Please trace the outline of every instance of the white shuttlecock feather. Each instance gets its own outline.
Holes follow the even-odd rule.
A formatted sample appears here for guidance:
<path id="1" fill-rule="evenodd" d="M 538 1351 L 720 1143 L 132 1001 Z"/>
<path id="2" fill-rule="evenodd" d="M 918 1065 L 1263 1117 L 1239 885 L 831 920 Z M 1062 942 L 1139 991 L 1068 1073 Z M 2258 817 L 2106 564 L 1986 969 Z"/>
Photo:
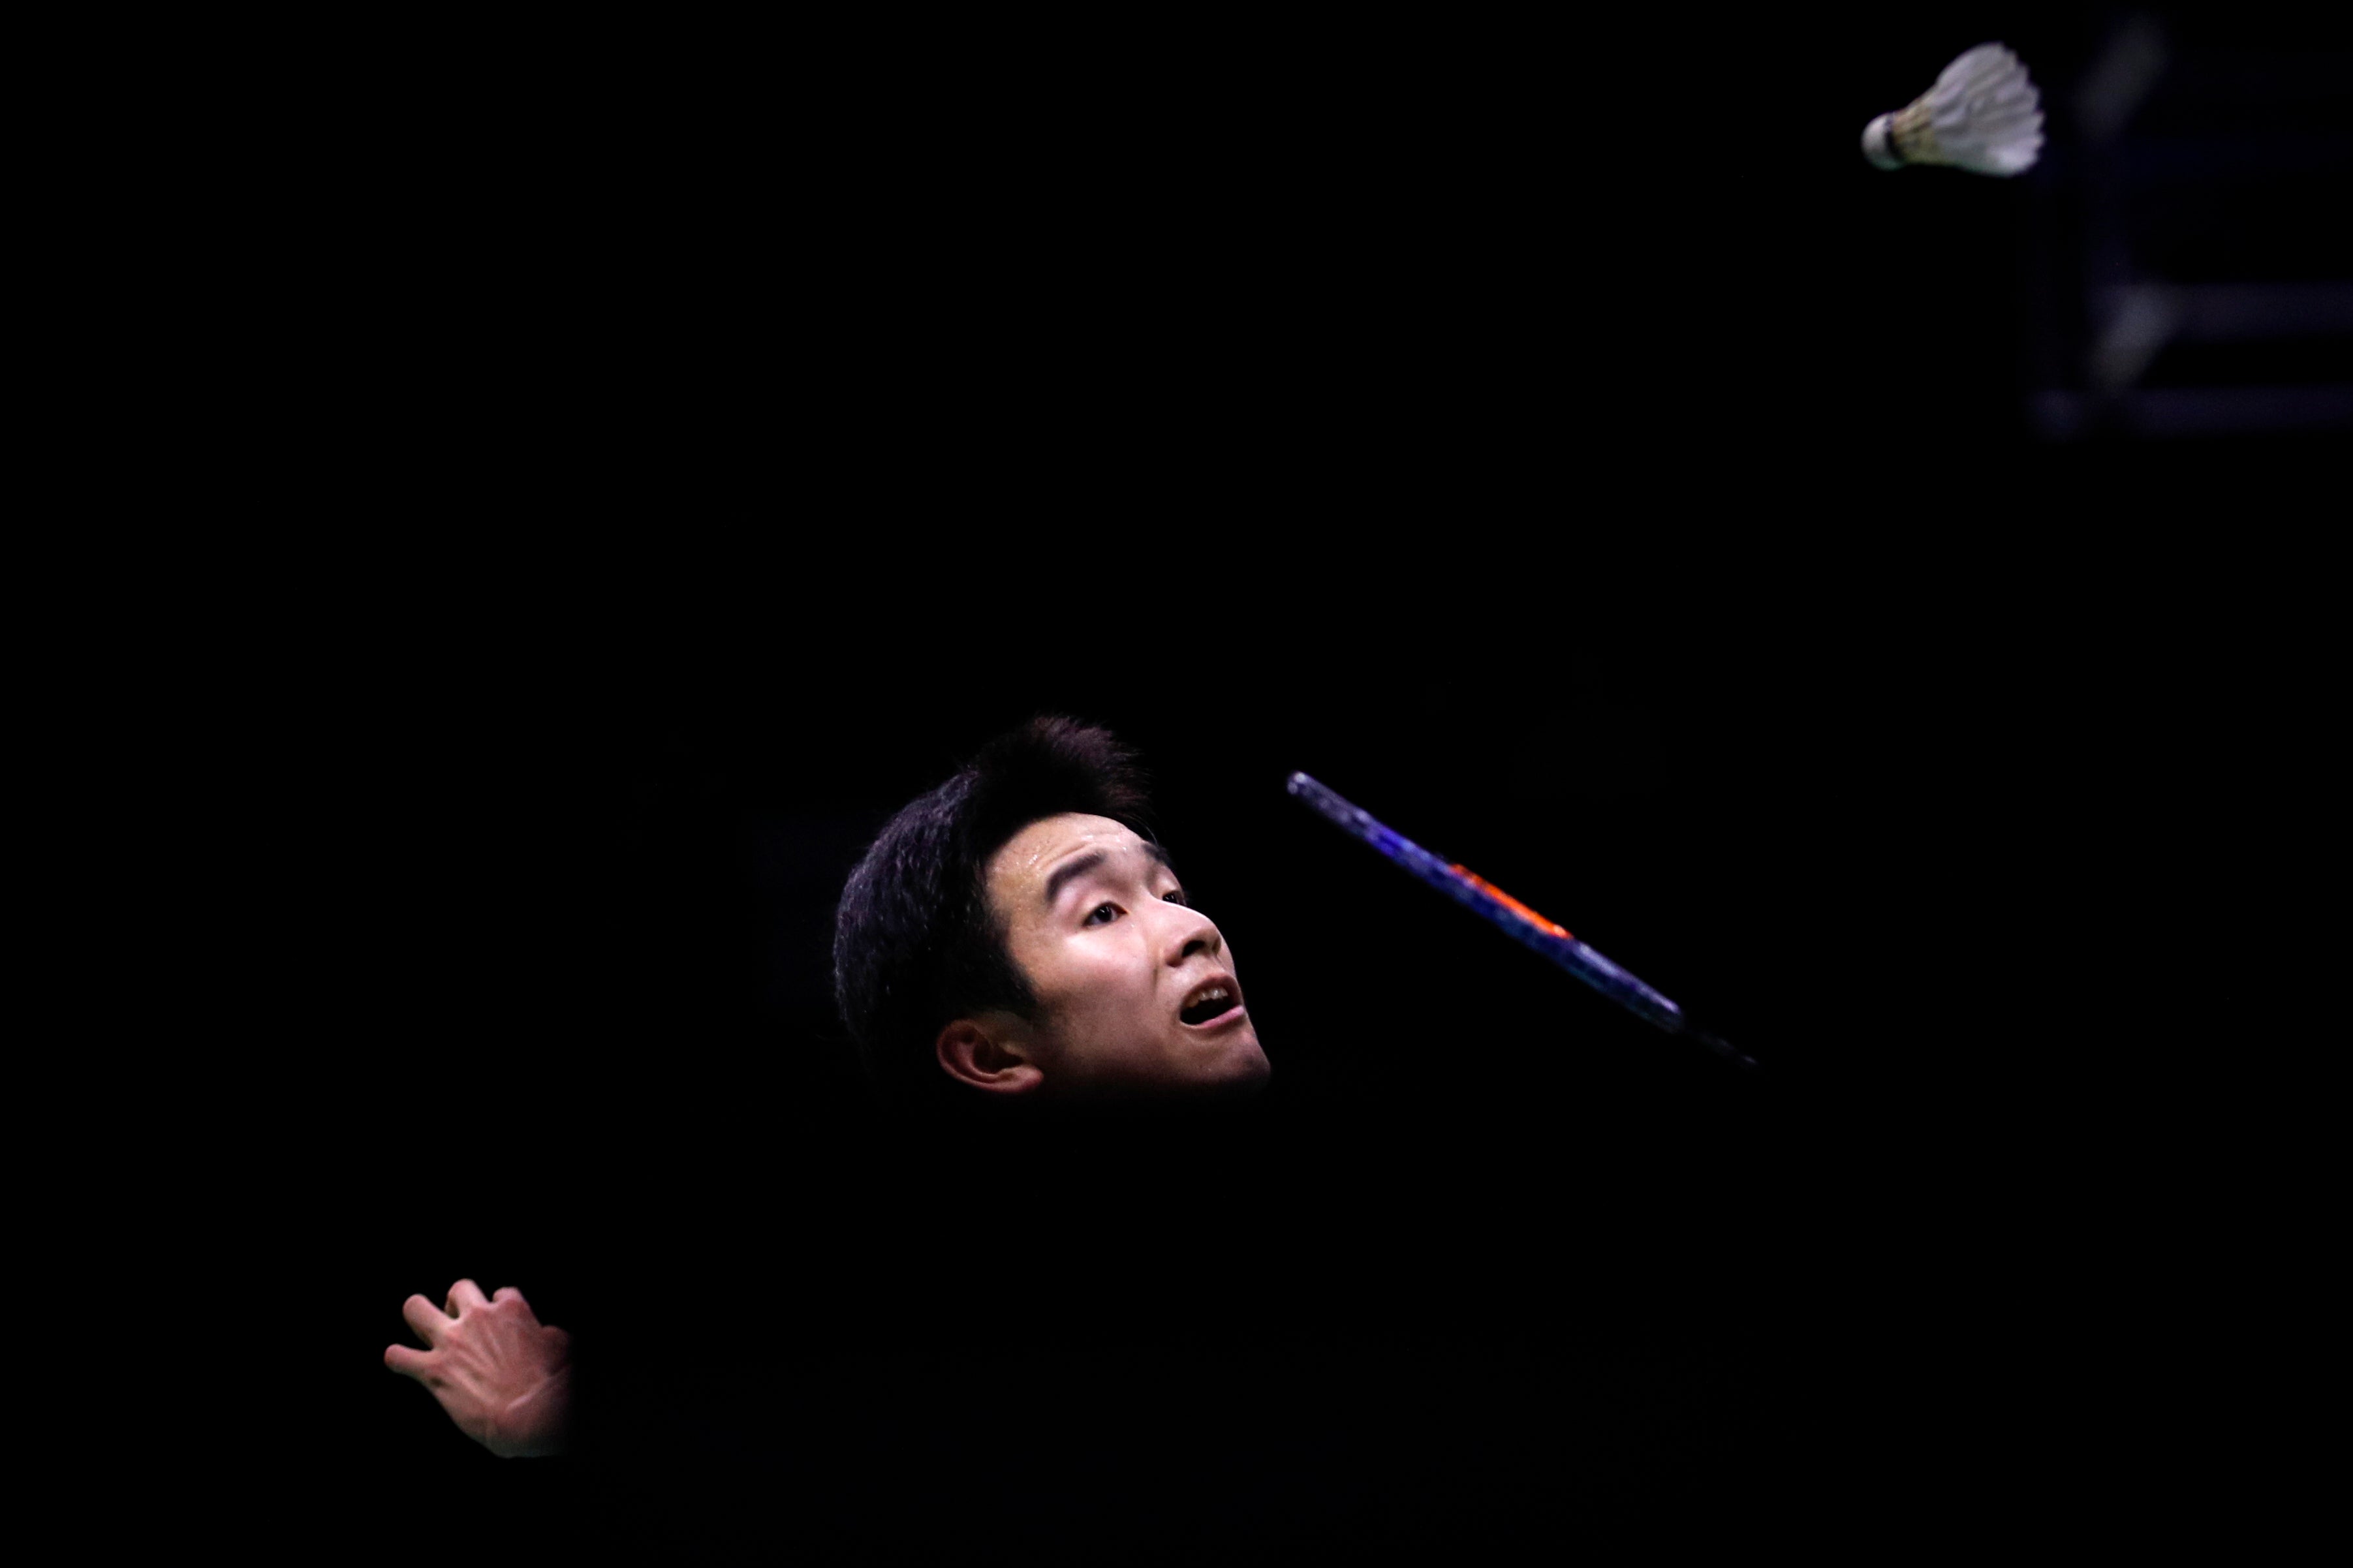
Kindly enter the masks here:
<path id="1" fill-rule="evenodd" d="M 1874 117 L 1862 132 L 1865 157 L 1879 169 L 1893 170 L 1907 164 L 1947 165 L 1985 174 L 2009 176 L 2023 173 L 2036 163 L 2043 140 L 2039 95 L 2018 56 L 1999 43 L 1987 43 L 1969 49 L 1949 63 L 1927 92 L 1902 110 Z"/>

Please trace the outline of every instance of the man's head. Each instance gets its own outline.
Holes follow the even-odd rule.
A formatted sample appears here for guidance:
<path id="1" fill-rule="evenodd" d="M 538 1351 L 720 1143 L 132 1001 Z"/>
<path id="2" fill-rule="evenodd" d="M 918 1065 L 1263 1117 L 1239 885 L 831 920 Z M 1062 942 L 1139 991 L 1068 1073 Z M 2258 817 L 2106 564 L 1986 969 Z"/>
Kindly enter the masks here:
<path id="1" fill-rule="evenodd" d="M 1050 718 L 1002 736 L 946 784 L 907 805 L 882 831 L 848 882 L 837 918 L 836 998 L 873 1078 L 894 1095 L 922 1102 L 1033 1102 L 1227 1096 L 1254 1089 L 1269 1073 L 1220 931 L 1189 903 L 1145 820 L 1145 802 L 1133 759 L 1106 731 Z"/>

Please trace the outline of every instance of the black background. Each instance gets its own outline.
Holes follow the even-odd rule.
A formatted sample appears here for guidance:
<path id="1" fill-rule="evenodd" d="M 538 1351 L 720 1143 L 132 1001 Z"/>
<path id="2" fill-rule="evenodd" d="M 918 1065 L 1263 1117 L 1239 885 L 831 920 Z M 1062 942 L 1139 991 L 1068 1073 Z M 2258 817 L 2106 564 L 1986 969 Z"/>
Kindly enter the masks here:
<path id="1" fill-rule="evenodd" d="M 2073 1436 L 2134 1396 L 2081 1329 L 2108 1233 L 2085 1229 L 2119 1106 L 2169 1059 L 2094 975 L 2131 944 L 2123 914 L 2200 871 L 2143 852 L 2197 775 L 2177 737 L 2211 692 L 2174 608 L 2202 558 L 2166 541 L 2188 519 L 2261 534 L 2315 447 L 2275 441 L 2042 448 L 2021 427 L 2023 192 L 2008 183 L 1865 167 L 1855 132 L 1987 36 L 2062 80 L 2091 47 L 2089 16 L 2042 8 L 1841 25 L 1624 18 L 1529 37 L 1468 26 L 1137 25 L 1133 37 L 764 39 L 764 58 L 810 63 L 745 86 L 714 38 L 595 68 L 543 39 L 501 56 L 479 92 L 380 128 L 381 153 L 316 167 L 323 220 L 285 286 L 317 319 L 253 369 L 277 387 L 265 504 L 306 517 L 289 543 L 219 543 L 214 565 L 267 562 L 267 614 L 225 616 L 237 717 L 207 721 L 243 829 L 216 852 L 259 903 L 234 932 L 254 1002 L 245 1044 L 191 1080 L 220 1202 L 316 1378 L 227 1451 L 314 1509 L 322 1541 L 647 1540 L 858 1550 L 1064 1546 L 1101 1560 L 1588 1531 L 1602 1518 L 1854 1533 L 2095 1490 Z M 994 732 L 1042 710 L 1103 721 L 1143 751 L 1177 867 L 1231 944 L 1276 1075 L 1249 1115 L 1218 1124 L 923 1147 L 866 1104 L 829 1003 L 831 904 L 871 832 Z M 497 1465 L 379 1363 L 404 1296 L 519 1284 L 600 1373 L 628 1462 Z M 1752 1077 L 1636 1024 L 1289 802 L 1297 768 L 1559 920 L 1758 1058 Z"/>

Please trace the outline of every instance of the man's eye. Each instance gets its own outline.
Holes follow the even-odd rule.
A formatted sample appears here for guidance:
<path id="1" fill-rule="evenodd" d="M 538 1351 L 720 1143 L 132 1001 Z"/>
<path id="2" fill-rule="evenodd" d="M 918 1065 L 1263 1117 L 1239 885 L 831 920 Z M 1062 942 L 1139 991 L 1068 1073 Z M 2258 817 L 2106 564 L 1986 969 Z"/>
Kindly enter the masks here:
<path id="1" fill-rule="evenodd" d="M 1174 889 L 1163 896 L 1164 900 L 1189 908 L 1189 901 L 1182 889 Z"/>
<path id="2" fill-rule="evenodd" d="M 1107 902 L 1095 908 L 1086 916 L 1084 923 L 1088 925 L 1106 924 L 1117 917 L 1120 912 L 1116 905 Z"/>

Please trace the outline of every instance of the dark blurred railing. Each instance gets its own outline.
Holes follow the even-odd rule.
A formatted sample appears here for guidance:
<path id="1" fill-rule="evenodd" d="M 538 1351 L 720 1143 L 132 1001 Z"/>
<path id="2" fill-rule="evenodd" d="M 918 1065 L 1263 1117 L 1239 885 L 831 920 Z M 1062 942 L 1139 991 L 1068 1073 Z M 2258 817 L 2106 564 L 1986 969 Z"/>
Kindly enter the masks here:
<path id="1" fill-rule="evenodd" d="M 2138 10 L 2107 16 L 2084 69 L 2053 94 L 2054 146 L 2035 215 L 2053 340 L 2042 353 L 2026 406 L 2031 429 L 2051 441 L 2353 430 L 2353 254 L 2337 235 L 2353 205 L 2353 54 L 2284 37 L 2254 45 Z"/>

